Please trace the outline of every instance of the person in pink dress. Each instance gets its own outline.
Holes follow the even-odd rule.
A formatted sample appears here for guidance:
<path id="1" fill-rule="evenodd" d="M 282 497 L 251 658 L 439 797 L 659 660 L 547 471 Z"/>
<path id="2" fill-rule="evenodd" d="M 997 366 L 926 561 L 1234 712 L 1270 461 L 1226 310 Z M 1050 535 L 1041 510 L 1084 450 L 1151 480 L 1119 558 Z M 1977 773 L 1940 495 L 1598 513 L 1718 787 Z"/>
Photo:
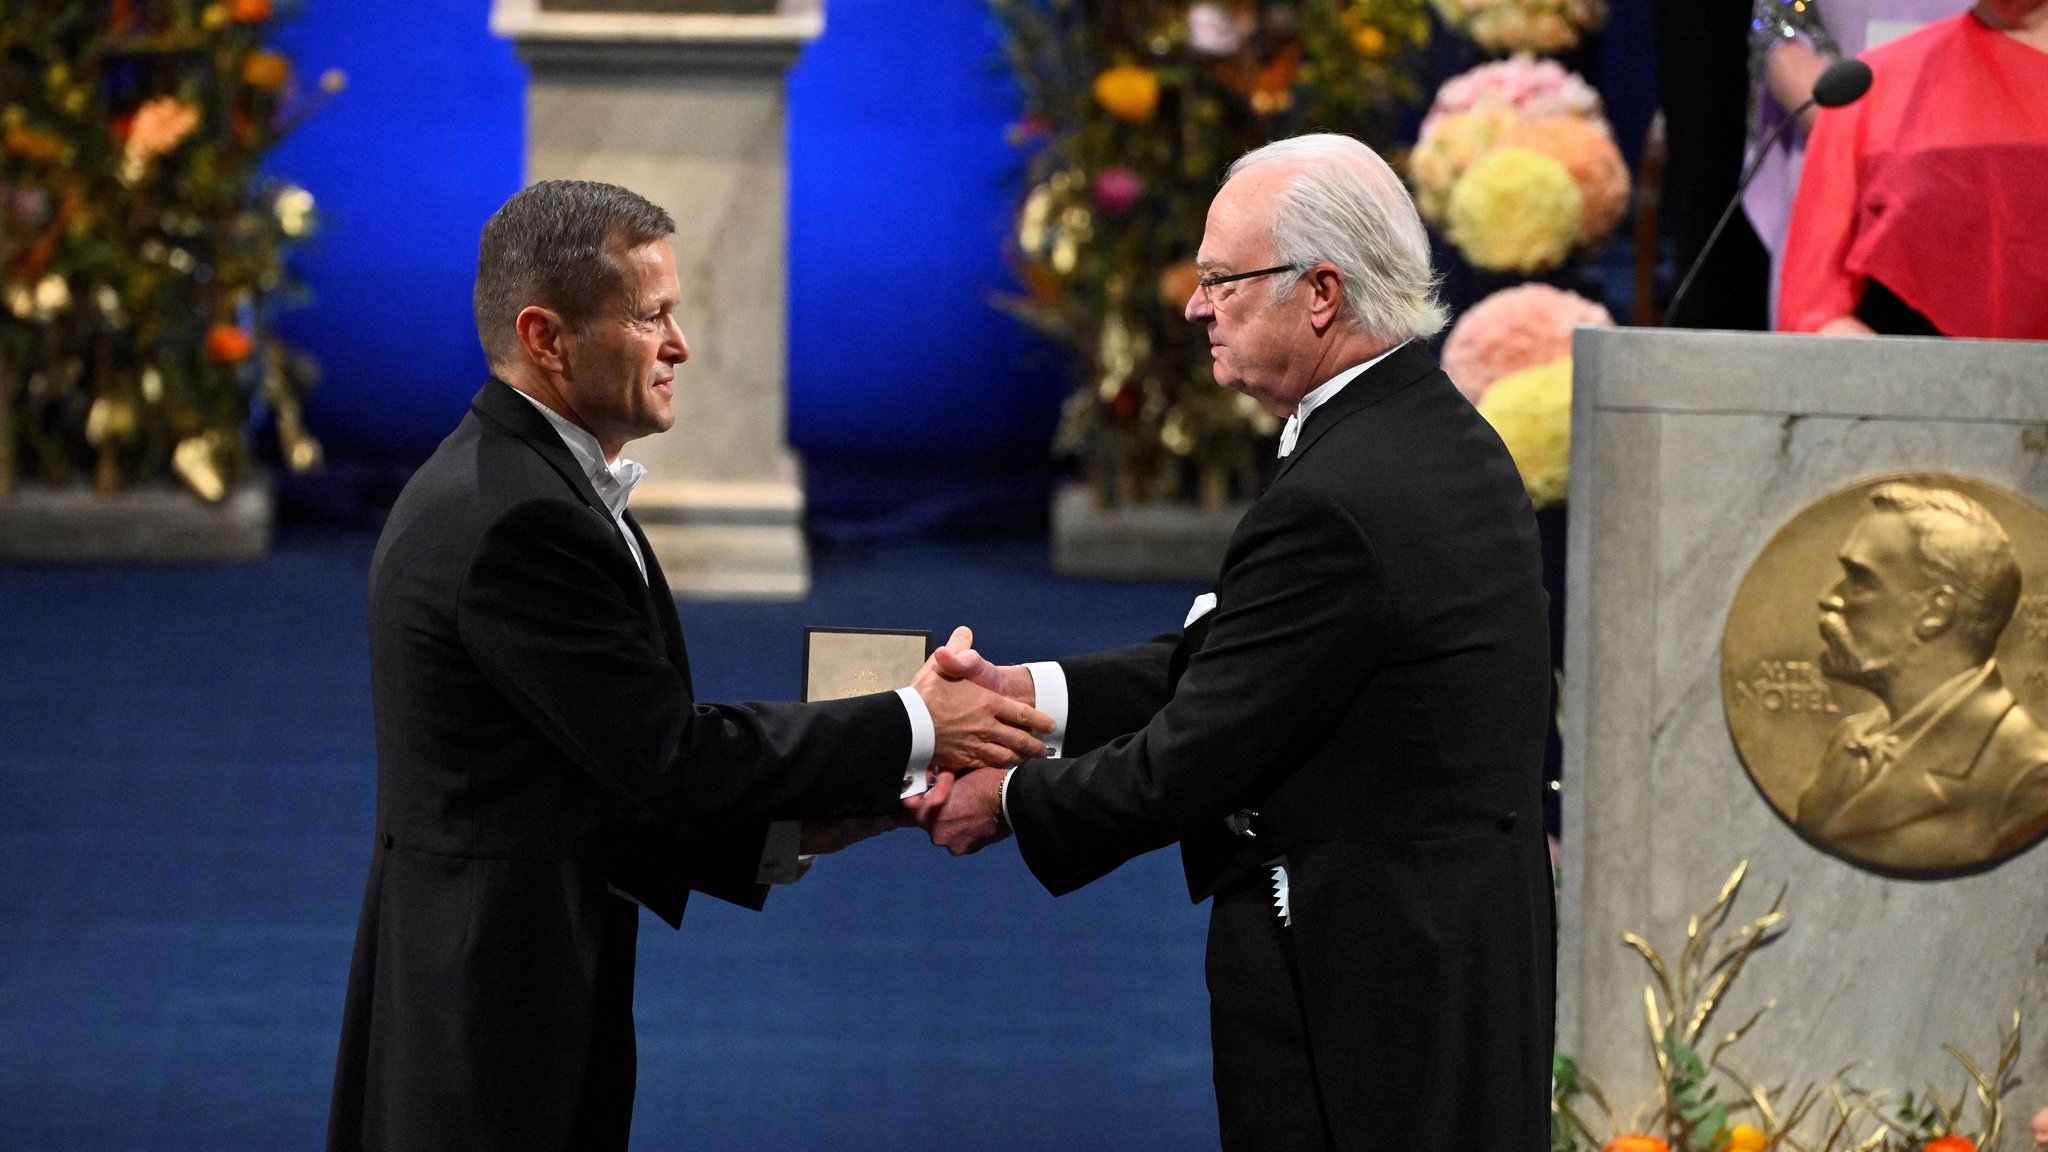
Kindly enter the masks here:
<path id="1" fill-rule="evenodd" d="M 1970 12 L 1936 22 L 1863 54 L 1875 77 L 1868 93 L 1853 105 L 1821 111 L 1816 119 L 1788 229 L 1777 318 L 1780 330 L 1837 334 L 1904 334 L 2048 340 L 2048 0 L 1981 0 Z"/>
<path id="2" fill-rule="evenodd" d="M 1786 118 L 1806 103 L 1821 72 L 1836 59 L 1853 57 L 1937 20 L 1963 12 L 1973 0 L 1756 0 L 1749 31 L 1750 109 L 1745 165 L 1754 164 L 1757 170 L 1743 193 L 1744 214 L 1770 258 L 1769 302 L 1775 316 L 1785 236 L 1816 108 L 1807 108 L 1794 126 L 1770 139 Z"/>

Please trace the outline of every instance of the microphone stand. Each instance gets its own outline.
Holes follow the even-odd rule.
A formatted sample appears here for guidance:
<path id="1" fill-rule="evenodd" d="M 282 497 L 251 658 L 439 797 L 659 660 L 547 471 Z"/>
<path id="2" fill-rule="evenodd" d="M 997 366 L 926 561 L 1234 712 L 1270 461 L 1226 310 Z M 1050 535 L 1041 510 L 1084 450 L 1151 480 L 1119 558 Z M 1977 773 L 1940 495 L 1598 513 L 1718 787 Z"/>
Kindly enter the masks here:
<path id="1" fill-rule="evenodd" d="M 1817 98 L 1810 98 L 1786 116 L 1767 137 L 1742 175 L 1736 193 L 1700 250 L 1686 276 L 1674 293 L 1671 304 L 1664 314 L 1663 326 L 1670 327 L 1689 289 L 1696 279 L 1715 243 L 1741 203 L 1746 190 L 1764 160 L 1786 130 L 1802 115 L 1818 103 Z"/>

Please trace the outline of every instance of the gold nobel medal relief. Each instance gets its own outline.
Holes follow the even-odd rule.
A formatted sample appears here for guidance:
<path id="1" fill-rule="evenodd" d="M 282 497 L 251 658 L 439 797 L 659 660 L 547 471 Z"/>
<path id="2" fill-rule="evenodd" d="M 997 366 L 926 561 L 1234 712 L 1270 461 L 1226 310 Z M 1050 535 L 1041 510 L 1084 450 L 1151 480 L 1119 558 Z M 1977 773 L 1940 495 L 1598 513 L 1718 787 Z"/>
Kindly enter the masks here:
<path id="1" fill-rule="evenodd" d="M 1827 496 L 1794 516 L 1756 557 L 1737 591 L 1724 632 L 1721 669 L 1724 711 L 1739 757 L 1765 800 L 1807 840 L 1833 855 L 1881 874 L 1918 878 L 1962 875 L 1989 868 L 2036 843 L 2048 829 L 2048 577 L 2048 515 L 2014 493 L 1962 476 L 1923 473 L 1879 477 Z"/>
<path id="2" fill-rule="evenodd" d="M 929 632 L 905 630 L 810 628 L 806 628 L 803 700 L 811 702 L 838 699 L 907 687 L 924 663 L 930 643 Z"/>

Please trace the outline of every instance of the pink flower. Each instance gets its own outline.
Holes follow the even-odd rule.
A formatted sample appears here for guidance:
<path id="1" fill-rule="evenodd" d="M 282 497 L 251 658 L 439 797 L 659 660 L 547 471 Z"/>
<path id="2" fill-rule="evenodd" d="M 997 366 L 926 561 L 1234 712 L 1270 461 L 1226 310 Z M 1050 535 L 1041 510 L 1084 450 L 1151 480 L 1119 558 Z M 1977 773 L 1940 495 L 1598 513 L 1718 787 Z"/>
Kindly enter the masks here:
<path id="1" fill-rule="evenodd" d="M 1143 182 L 1137 173 L 1127 167 L 1112 167 L 1099 172 L 1093 182 L 1091 192 L 1096 205 L 1105 213 L 1119 217 L 1126 215 L 1137 205 L 1145 190 Z"/>
<path id="2" fill-rule="evenodd" d="M 1536 282 L 1497 291 L 1465 312 L 1447 337 L 1441 352 L 1441 365 L 1463 394 L 1476 403 L 1493 383 L 1505 376 L 1571 355 L 1571 330 L 1576 325 L 1613 326 L 1613 319 L 1604 307 L 1573 293 Z"/>
<path id="3" fill-rule="evenodd" d="M 1427 134 L 1436 118 L 1489 106 L 1508 108 L 1528 120 L 1550 116 L 1577 116 L 1605 126 L 1600 97 L 1592 87 L 1554 61 L 1519 52 L 1508 59 L 1480 65 L 1442 84 L 1421 127 Z"/>

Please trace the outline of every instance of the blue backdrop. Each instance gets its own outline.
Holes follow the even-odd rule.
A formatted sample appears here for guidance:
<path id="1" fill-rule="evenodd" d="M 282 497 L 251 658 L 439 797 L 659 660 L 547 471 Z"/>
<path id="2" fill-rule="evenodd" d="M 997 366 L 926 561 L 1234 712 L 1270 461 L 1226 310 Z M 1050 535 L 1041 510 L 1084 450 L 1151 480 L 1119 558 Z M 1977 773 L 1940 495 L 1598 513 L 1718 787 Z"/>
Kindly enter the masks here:
<path id="1" fill-rule="evenodd" d="M 916 456 L 940 444 L 983 458 L 1042 459 L 1066 384 L 1053 351 L 986 303 L 1006 279 L 999 255 L 1013 158 L 1002 139 L 1015 99 L 994 66 L 996 38 L 983 6 L 971 0 L 839 0 L 829 6 L 827 35 L 807 50 L 791 76 L 791 438 L 811 456 Z M 326 229 L 301 262 L 318 302 L 286 318 L 286 332 L 321 359 L 327 376 L 308 407 L 313 426 L 340 452 L 423 455 L 457 420 L 486 370 L 471 330 L 468 303 L 476 237 L 486 217 L 521 184 L 524 71 L 509 44 L 489 34 L 487 0 L 310 0 L 281 37 L 306 74 L 337 66 L 349 72 L 350 88 L 277 150 L 271 167 L 315 192 Z"/>

